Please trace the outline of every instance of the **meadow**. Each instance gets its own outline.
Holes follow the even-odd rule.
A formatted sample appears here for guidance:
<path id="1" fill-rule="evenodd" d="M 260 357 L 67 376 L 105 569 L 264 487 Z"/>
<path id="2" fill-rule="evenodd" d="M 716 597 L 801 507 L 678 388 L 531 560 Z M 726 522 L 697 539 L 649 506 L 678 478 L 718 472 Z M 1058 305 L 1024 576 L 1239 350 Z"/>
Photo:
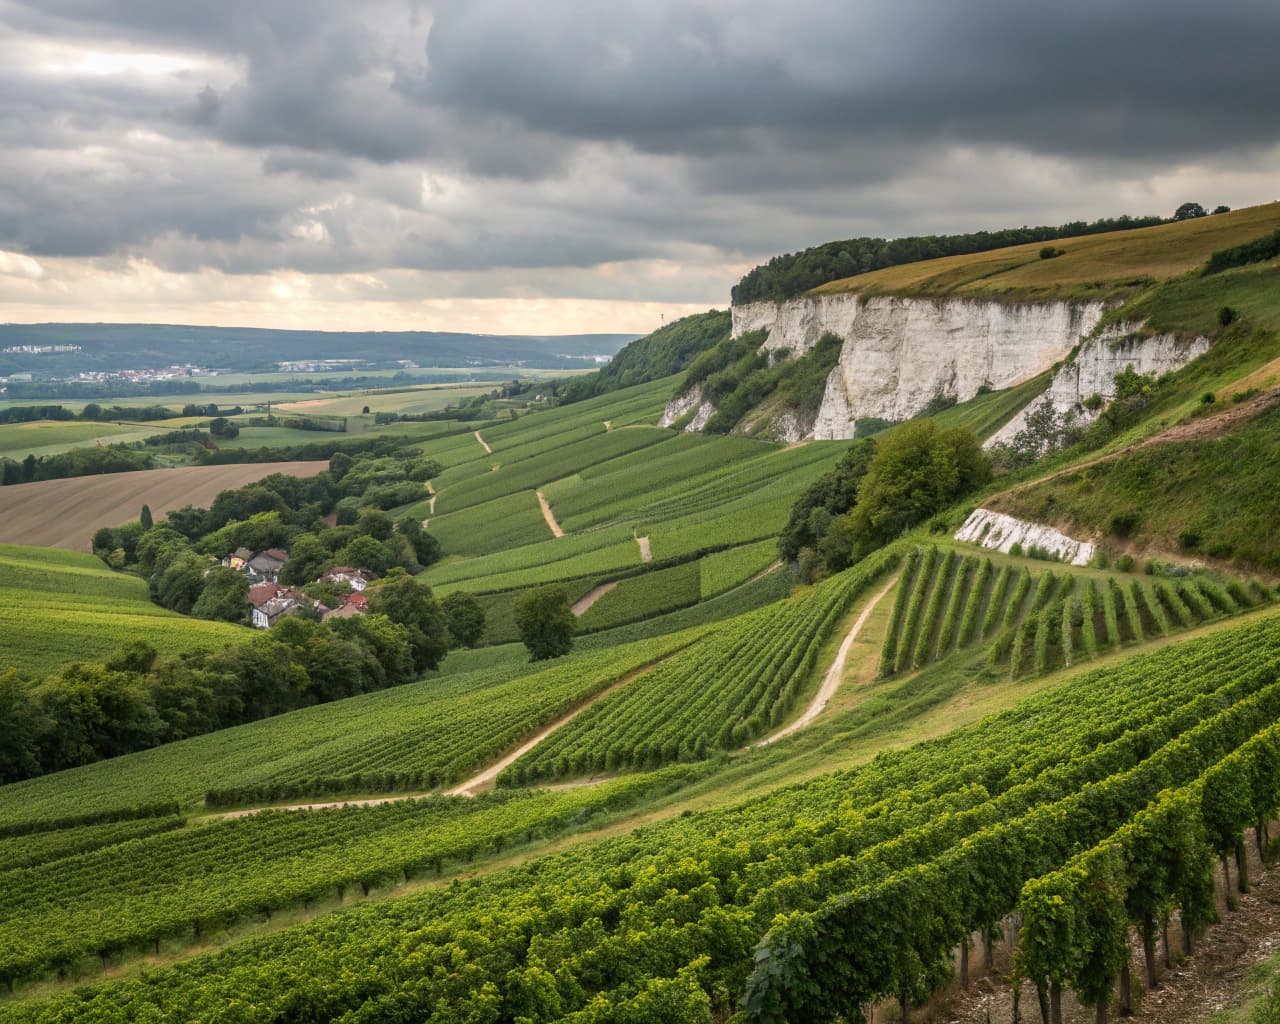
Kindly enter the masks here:
<path id="1" fill-rule="evenodd" d="M 1041 259 L 1042 244 L 1036 243 L 968 255 L 904 264 L 832 282 L 814 290 L 818 293 L 855 292 L 865 296 L 886 294 L 1031 302 L 1071 299 L 1110 300 L 1134 295 L 1159 280 L 1177 277 L 1199 267 L 1213 252 L 1248 242 L 1280 227 L 1280 202 L 1147 228 L 1057 240 L 1054 244 L 1063 254 L 1051 259 Z"/>
<path id="2" fill-rule="evenodd" d="M 166 611 L 151 602 L 146 583 L 139 578 L 114 572 L 93 556 L 70 552 L 0 544 L 0 672 L 12 668 L 35 679 L 69 662 L 102 660 L 132 641 L 146 641 L 167 655 L 200 649 L 214 649 L 248 639 L 248 628 L 190 618 Z"/>

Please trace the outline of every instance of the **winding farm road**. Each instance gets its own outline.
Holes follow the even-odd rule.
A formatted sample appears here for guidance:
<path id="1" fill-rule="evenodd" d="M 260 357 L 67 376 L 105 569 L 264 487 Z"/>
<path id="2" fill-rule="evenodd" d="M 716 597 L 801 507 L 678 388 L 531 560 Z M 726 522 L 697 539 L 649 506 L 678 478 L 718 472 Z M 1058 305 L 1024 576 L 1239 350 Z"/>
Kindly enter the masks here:
<path id="1" fill-rule="evenodd" d="M 465 781 L 444 792 L 443 796 L 472 797 L 495 787 L 497 777 L 507 768 L 597 702 L 655 667 L 656 662 L 631 673 L 587 699 L 525 741 L 500 759 Z M 867 603 L 842 642 L 835 659 L 825 675 L 818 692 L 800 717 L 754 746 L 761 747 L 771 744 L 804 728 L 813 722 L 827 706 L 840 685 L 850 650 L 873 611 L 899 580 L 896 574 Z M 222 814 L 223 818 L 238 818 L 270 810 L 319 810 L 349 806 L 372 806 L 435 795 L 426 791 L 382 797 L 243 809 Z M 594 589 L 574 606 L 575 614 L 580 614 L 618 583 L 613 582 Z M 579 780 L 537 788 L 567 788 L 604 781 L 596 778 L 586 783 Z M 765 574 L 776 570 L 776 565 L 765 570 Z M 580 613 L 579 606 L 590 599 Z"/>
<path id="2" fill-rule="evenodd" d="M 582 617 L 598 600 L 618 586 L 619 581 L 615 580 L 598 586 L 594 588 L 581 598 L 572 606 L 571 610 L 575 617 Z"/>
<path id="3" fill-rule="evenodd" d="M 848 656 L 854 642 L 877 605 L 890 591 L 899 579 L 896 573 L 888 582 L 866 605 L 845 637 L 833 662 L 829 668 L 818 691 L 802 715 L 794 721 L 756 744 L 757 748 L 766 746 L 794 733 L 811 724 L 826 707 L 840 686 Z"/>
<path id="4" fill-rule="evenodd" d="M 545 520 L 554 537 L 563 537 L 565 533 L 556 520 L 548 502 L 541 490 L 537 490 L 535 493 L 538 500 Z"/>
<path id="5" fill-rule="evenodd" d="M 487 454 L 492 454 L 492 450 L 488 444 L 484 440 L 481 436 L 480 432 L 477 430 L 474 435 L 479 444 L 482 446 Z"/>

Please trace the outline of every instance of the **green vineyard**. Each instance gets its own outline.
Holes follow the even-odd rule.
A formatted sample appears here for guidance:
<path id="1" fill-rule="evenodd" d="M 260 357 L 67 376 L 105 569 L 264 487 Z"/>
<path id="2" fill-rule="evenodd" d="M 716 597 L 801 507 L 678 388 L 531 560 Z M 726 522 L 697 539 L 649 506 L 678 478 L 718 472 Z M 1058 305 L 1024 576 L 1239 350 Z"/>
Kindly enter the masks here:
<path id="1" fill-rule="evenodd" d="M 652 768 L 667 762 L 701 760 L 717 750 L 729 750 L 751 742 L 785 721 L 813 670 L 819 650 L 853 600 L 897 563 L 897 551 L 887 549 L 848 571 L 784 603 L 734 619 L 686 651 L 669 658 L 618 691 L 599 700 L 506 771 L 499 780 L 513 786 L 540 779 L 630 768 Z"/>
<path id="2" fill-rule="evenodd" d="M 1245 829 L 1273 812 L 1280 799 L 1276 773 L 1275 720 L 1280 711 L 1280 620 L 1270 617 L 1090 673 L 965 731 L 729 809 L 672 821 L 464 885 L 367 907 L 246 942 L 187 965 L 1 1008 L 0 1020 L 51 1021 L 75 1008 L 78 1020 L 103 1021 L 144 1013 L 158 1017 L 218 1014 L 237 1002 L 269 1012 L 335 1017 L 361 1004 L 366 1014 L 423 1017 L 442 1004 L 461 1014 L 499 1006 L 536 1020 L 574 1017 L 588 1006 L 649 1020 L 658 1006 L 726 1013 L 742 992 L 750 1021 L 831 1020 L 847 1007 L 889 996 L 919 1003 L 942 981 L 941 967 L 969 932 L 989 931 L 1015 909 L 1024 915 L 1023 943 L 1057 989 L 1073 987 L 1086 999 L 1110 978 L 1107 963 L 1066 955 L 1062 920 L 1114 944 L 1118 928 L 1146 923 L 1146 907 L 1165 900 L 1198 930 L 1218 853 L 1234 854 Z M 1098 915 L 1083 876 L 1125 894 L 1118 913 Z M 1157 839 L 1175 836 L 1173 867 L 1147 872 Z M 561 985 L 532 989 L 545 964 L 554 964 Z M 853 945 L 876 956 L 823 955 Z M 1091 847 L 1109 843 L 1121 853 L 1094 854 Z M 404 956 L 406 930 L 413 934 L 413 959 Z"/>
<path id="3" fill-rule="evenodd" d="M 1044 673 L 1096 658 L 1099 653 L 1161 637 L 1272 602 L 1274 594 L 1258 582 L 1199 575 L 1152 579 L 1087 570 L 1048 569 L 1041 563 L 1003 563 L 997 568 L 990 557 L 930 546 L 908 553 L 881 653 L 880 675 L 888 676 L 923 667 L 959 649 L 986 644 L 989 668 L 1015 676 Z"/>

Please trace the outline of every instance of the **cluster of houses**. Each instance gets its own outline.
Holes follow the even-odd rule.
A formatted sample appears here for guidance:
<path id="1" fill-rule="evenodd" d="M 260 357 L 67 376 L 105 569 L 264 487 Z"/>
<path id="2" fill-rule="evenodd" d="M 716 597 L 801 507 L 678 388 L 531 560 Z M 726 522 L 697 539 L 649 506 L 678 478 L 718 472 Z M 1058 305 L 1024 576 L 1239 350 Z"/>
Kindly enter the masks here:
<path id="1" fill-rule="evenodd" d="M 243 573 L 251 581 L 248 595 L 252 626 L 267 630 L 282 617 L 306 607 L 314 608 L 323 620 L 364 615 L 367 611 L 367 599 L 363 592 L 376 577 L 365 570 L 344 566 L 334 567 L 317 579 L 315 583 L 350 586 L 351 593 L 342 595 L 336 607 L 331 608 L 296 589 L 278 583 L 278 574 L 288 560 L 288 552 L 275 548 L 255 553 L 243 547 L 222 559 L 222 564 Z"/>

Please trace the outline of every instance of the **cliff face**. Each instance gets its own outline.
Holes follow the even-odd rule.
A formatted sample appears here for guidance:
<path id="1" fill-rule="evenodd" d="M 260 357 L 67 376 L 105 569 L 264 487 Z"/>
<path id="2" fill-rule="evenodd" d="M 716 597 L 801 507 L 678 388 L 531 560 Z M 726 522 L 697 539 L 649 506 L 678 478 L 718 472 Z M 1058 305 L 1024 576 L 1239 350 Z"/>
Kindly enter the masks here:
<path id="1" fill-rule="evenodd" d="M 779 304 L 763 302 L 732 307 L 733 336 L 765 330 L 764 349 L 787 350 L 793 358 L 807 353 L 828 331 L 843 339 L 839 361 L 827 379 L 821 406 L 811 430 L 804 424 L 788 423 L 787 438 L 801 427 L 814 439 L 846 439 L 854 436 L 856 420 L 867 418 L 901 421 L 918 414 L 938 395 L 966 402 L 984 388 L 1006 389 L 1050 368 L 1079 346 L 1076 356 L 1056 373 L 1047 396 L 1061 415 L 1070 411 L 1080 423 L 1094 417 L 1082 404 L 1096 393 L 1107 401 L 1115 396 L 1114 376 L 1131 365 L 1137 373 L 1159 375 L 1180 367 L 1209 349 L 1209 339 L 1180 340 L 1170 335 L 1143 337 L 1134 333 L 1138 325 L 1115 325 L 1090 338 L 1106 309 L 1100 301 L 1005 304 L 993 301 L 945 300 L 883 296 L 866 298 L 844 293 L 802 297 Z M 715 410 L 695 391 L 672 400 L 662 421 L 666 425 L 696 409 L 685 429 L 700 430 Z M 986 443 L 1008 440 L 1025 425 L 1025 409 Z"/>
<path id="2" fill-rule="evenodd" d="M 1116 395 L 1114 378 L 1130 366 L 1139 374 L 1159 376 L 1177 369 L 1206 352 L 1210 346 L 1209 338 L 1180 339 L 1170 334 L 1143 337 L 1132 333 L 1141 325 L 1119 324 L 1108 328 L 1083 346 L 1072 361 L 1060 368 L 1054 377 L 1046 396 L 1060 416 L 1071 415 L 1076 423 L 1086 423 L 1097 417 L 1100 410 L 1091 411 L 1083 404 L 1095 394 L 1110 402 Z M 1024 427 L 1028 413 L 1041 403 L 1037 400 L 1023 410 L 986 442 L 987 446 L 1009 440 Z"/>
<path id="3" fill-rule="evenodd" d="M 1100 303 L 1051 303 L 1008 305 L 987 301 L 917 299 L 884 296 L 862 299 L 852 293 L 804 297 L 781 304 L 756 303 L 733 308 L 734 335 L 753 330 L 768 330 L 765 348 L 790 350 L 795 356 L 806 352 L 827 331 L 845 340 L 838 366 L 831 372 L 813 431 L 815 439 L 852 438 L 856 420 L 867 416 L 900 421 L 919 413 L 937 395 L 964 401 L 975 396 L 980 388 L 1004 389 L 1040 372 L 1062 358 L 1095 327 L 1105 307 Z"/>

